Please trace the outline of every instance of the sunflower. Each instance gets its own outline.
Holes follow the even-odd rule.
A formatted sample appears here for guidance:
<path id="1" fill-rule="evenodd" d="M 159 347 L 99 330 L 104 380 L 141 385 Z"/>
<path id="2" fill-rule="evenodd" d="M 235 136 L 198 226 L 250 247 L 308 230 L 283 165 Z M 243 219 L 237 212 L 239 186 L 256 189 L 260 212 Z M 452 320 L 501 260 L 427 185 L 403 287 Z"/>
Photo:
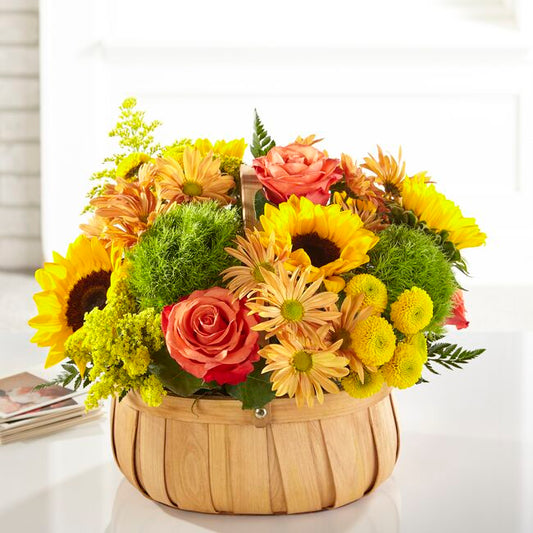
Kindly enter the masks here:
<path id="1" fill-rule="evenodd" d="M 320 333 L 316 329 L 328 325 L 330 321 L 339 318 L 340 314 L 334 305 L 338 298 L 337 294 L 330 292 L 317 293 L 323 279 L 318 279 L 306 287 L 309 281 L 309 269 L 301 271 L 298 267 L 291 275 L 285 268 L 279 268 L 274 273 L 260 267 L 260 272 L 265 282 L 260 284 L 257 296 L 252 297 L 247 304 L 252 314 L 257 314 L 262 318 L 267 320 L 261 322 L 252 328 L 257 331 L 266 331 L 266 339 L 285 331 L 295 335 L 308 337 L 318 340 Z"/>
<path id="2" fill-rule="evenodd" d="M 340 391 L 333 379 L 339 379 L 347 375 L 349 371 L 346 367 L 348 360 L 343 357 L 336 355 L 335 351 L 340 345 L 342 341 L 328 347 L 318 347 L 307 340 L 303 342 L 295 338 L 280 337 L 280 344 L 270 344 L 261 349 L 258 353 L 268 362 L 261 373 L 271 372 L 272 388 L 278 396 L 284 396 L 295 397 L 296 402 L 299 407 L 306 403 L 310 408 L 313 404 L 315 396 L 319 403 L 324 403 L 324 391 L 331 393 L 336 393 Z"/>
<path id="3" fill-rule="evenodd" d="M 329 332 L 328 339 L 332 344 L 340 340 L 343 342 L 336 353 L 348 359 L 350 368 L 360 376 L 361 380 L 364 380 L 364 374 L 366 369 L 376 370 L 375 368 L 364 365 L 356 353 L 353 346 L 352 334 L 357 324 L 367 319 L 374 311 L 372 307 L 363 307 L 364 297 L 362 294 L 355 297 L 347 296 L 344 300 L 340 310 L 341 316 L 332 322 L 332 330 Z"/>
<path id="4" fill-rule="evenodd" d="M 137 178 L 137 174 L 140 168 L 143 164 L 151 161 L 151 157 L 147 154 L 139 152 L 134 152 L 125 157 L 118 165 L 116 171 L 116 177 L 121 178 L 127 181 L 133 181 Z"/>
<path id="5" fill-rule="evenodd" d="M 183 202 L 215 200 L 224 205 L 233 201 L 227 192 L 236 186 L 232 176 L 222 174 L 220 170 L 220 159 L 214 158 L 211 152 L 202 157 L 200 149 L 185 146 L 183 153 L 183 167 L 175 158 L 158 158 L 156 162 L 158 172 L 157 181 L 160 197 L 171 202 L 183 203 Z"/>
<path id="6" fill-rule="evenodd" d="M 242 160 L 246 147 L 245 138 L 235 139 L 230 141 L 218 140 L 213 144 L 209 139 L 197 139 L 194 144 L 194 147 L 198 149 L 203 157 L 210 152 L 212 152 L 214 156 L 227 157 L 234 157 Z"/>
<path id="7" fill-rule="evenodd" d="M 458 250 L 470 247 L 476 247 L 485 243 L 486 234 L 481 232 L 474 218 L 465 218 L 456 204 L 437 191 L 434 185 L 427 182 L 419 176 L 405 180 L 401 193 L 403 208 L 411 211 L 432 230 L 438 232 L 444 231 L 448 233 L 447 240 L 453 243 Z"/>
<path id="8" fill-rule="evenodd" d="M 237 248 L 225 248 L 226 252 L 240 261 L 245 266 L 236 266 L 228 268 L 222 272 L 224 281 L 230 280 L 228 284 L 228 289 L 236 294 L 239 299 L 248 296 L 259 288 L 259 284 L 265 281 L 261 272 L 261 268 L 274 273 L 278 264 L 286 259 L 287 253 L 287 249 L 283 250 L 278 254 L 275 250 L 275 236 L 272 234 L 266 247 L 263 246 L 260 233 L 256 230 L 252 231 L 248 227 L 245 231 L 245 238 L 237 236 L 236 240 Z"/>
<path id="9" fill-rule="evenodd" d="M 378 146 L 378 159 L 370 154 L 364 158 L 365 163 L 361 166 L 375 174 L 374 178 L 377 183 L 383 186 L 386 194 L 389 198 L 400 195 L 402 183 L 406 177 L 405 163 L 401 161 L 402 156 L 402 152 L 400 147 L 397 161 L 394 157 L 388 155 L 384 155 L 380 146 Z"/>
<path id="10" fill-rule="evenodd" d="M 373 233 L 363 228 L 363 224 L 359 216 L 348 211 L 342 211 L 339 205 L 332 204 L 328 206 L 316 205 L 303 196 L 299 198 L 293 195 L 287 202 L 281 203 L 277 208 L 267 203 L 264 214 L 260 219 L 264 234 L 264 239 L 268 240 L 271 233 L 275 233 L 278 250 L 288 246 L 290 253 L 289 258 L 284 264 L 290 271 L 300 267 L 309 268 L 311 282 L 322 277 L 328 290 L 339 291 L 344 287 L 344 280 L 338 275 L 353 269 L 369 261 L 367 253 L 378 241 L 378 237 Z"/>
<path id="11" fill-rule="evenodd" d="M 107 291 L 110 286 L 113 273 L 120 270 L 122 251 L 114 246 L 108 251 L 97 238 L 89 238 L 82 234 L 69 246 L 66 257 L 54 252 L 53 262 L 45 263 L 43 268 L 36 271 L 35 278 L 44 291 L 36 294 L 34 298 L 39 314 L 30 320 L 28 324 L 38 330 L 31 340 L 41 347 L 51 347 L 44 367 L 49 367 L 61 361 L 64 357 L 64 344 L 71 334 L 83 326 L 85 314 L 96 307 L 101 309 L 106 306 Z M 80 368 L 81 373 L 85 368 Z"/>

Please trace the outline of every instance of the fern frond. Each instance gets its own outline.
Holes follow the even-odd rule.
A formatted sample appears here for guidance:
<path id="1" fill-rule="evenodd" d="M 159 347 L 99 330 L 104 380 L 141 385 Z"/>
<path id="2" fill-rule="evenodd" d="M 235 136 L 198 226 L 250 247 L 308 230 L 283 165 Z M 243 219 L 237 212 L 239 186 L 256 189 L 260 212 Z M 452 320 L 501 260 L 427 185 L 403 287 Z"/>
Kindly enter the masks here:
<path id="1" fill-rule="evenodd" d="M 255 158 L 263 156 L 267 154 L 269 150 L 276 146 L 275 142 L 269 135 L 259 117 L 257 110 L 254 109 L 254 128 L 250 150 L 252 154 Z"/>
<path id="2" fill-rule="evenodd" d="M 84 377 L 81 376 L 77 367 L 73 362 L 69 362 L 62 364 L 63 371 L 50 381 L 40 384 L 34 387 L 34 390 L 39 390 L 53 386 L 61 386 L 66 387 L 73 382 L 73 387 L 76 391 L 80 386 L 87 387 L 90 383 L 89 374 L 88 369 L 85 373 Z"/>
<path id="3" fill-rule="evenodd" d="M 434 365 L 437 364 L 449 370 L 458 369 L 483 353 L 485 349 L 481 349 L 467 350 L 455 344 L 438 342 L 429 346 L 428 351 L 428 358 L 425 365 L 428 370 L 434 374 L 439 374 L 438 370 L 435 370 Z"/>

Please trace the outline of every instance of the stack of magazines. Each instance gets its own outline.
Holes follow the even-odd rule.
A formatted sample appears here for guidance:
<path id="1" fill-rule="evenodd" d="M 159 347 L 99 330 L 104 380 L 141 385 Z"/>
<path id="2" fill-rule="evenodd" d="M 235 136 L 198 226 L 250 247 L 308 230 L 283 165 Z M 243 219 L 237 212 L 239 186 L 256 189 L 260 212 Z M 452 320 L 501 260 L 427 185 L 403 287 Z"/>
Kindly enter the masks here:
<path id="1" fill-rule="evenodd" d="M 24 372 L 0 379 L 0 444 L 4 444 L 21 439 L 30 438 L 46 434 L 68 427 L 89 421 L 100 415 L 100 409 L 96 409 L 87 413 L 85 411 L 83 393 L 55 385 L 39 388 L 47 381 L 28 372 Z"/>

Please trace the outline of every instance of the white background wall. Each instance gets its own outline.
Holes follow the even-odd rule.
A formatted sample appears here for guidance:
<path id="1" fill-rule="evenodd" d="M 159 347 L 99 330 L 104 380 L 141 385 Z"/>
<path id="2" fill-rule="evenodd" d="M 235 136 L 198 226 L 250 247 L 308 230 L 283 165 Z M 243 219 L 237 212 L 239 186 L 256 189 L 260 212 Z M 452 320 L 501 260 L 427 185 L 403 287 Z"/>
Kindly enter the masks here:
<path id="1" fill-rule="evenodd" d="M 45 254 L 62 249 L 75 237 L 88 176 L 114 147 L 105 135 L 115 121 L 117 106 L 125 96 L 135 95 L 150 117 L 162 119 L 161 138 L 169 141 L 180 136 L 250 137 L 252 110 L 256 106 L 278 143 L 288 143 L 298 134 L 314 132 L 326 138 L 324 145 L 332 154 L 344 150 L 359 158 L 379 144 L 393 152 L 402 144 L 409 171 L 429 170 L 441 190 L 459 202 L 466 215 L 475 215 L 489 237 L 487 246 L 468 255 L 476 283 L 529 284 L 533 265 L 533 247 L 526 245 L 532 232 L 532 67 L 529 16 L 518 2 L 460 0 L 345 2 L 339 0 L 296 2 L 270 1 L 264 9 L 243 0 L 225 3 L 212 0 L 185 3 L 131 0 L 90 1 L 42 0 L 43 232 Z M 501 257 L 513 259 L 513 276 L 501 277 Z"/>
<path id="2" fill-rule="evenodd" d="M 0 269 L 35 268 L 42 260 L 40 233 L 40 199 L 39 114 L 38 0 L 0 0 Z"/>
<path id="3" fill-rule="evenodd" d="M 378 143 L 394 153 L 401 143 L 410 173 L 428 169 L 440 188 L 460 204 L 466 216 L 475 216 L 488 237 L 487 247 L 466 251 L 473 277 L 463 283 L 473 290 L 466 295 L 472 329 L 451 338 L 468 346 L 486 345 L 488 354 L 461 373 L 455 372 L 435 379 L 432 385 L 397 395 L 403 408 L 403 427 L 410 430 L 519 438 L 525 433 L 533 437 L 531 392 L 532 342 L 533 310 L 530 304 L 533 293 L 533 201 L 533 114 L 532 22 L 528 2 L 489 0 L 318 1 L 220 2 L 176 2 L 161 0 L 41 0 L 43 231 L 44 252 L 49 256 L 52 249 L 63 251 L 76 234 L 89 176 L 114 147 L 106 135 L 115 122 L 117 106 L 125 96 L 136 96 L 150 118 L 162 119 L 161 140 L 169 142 L 178 137 L 250 138 L 253 107 L 257 107 L 266 125 L 280 145 L 289 142 L 298 134 L 318 133 L 331 155 L 346 151 L 360 159 Z"/>

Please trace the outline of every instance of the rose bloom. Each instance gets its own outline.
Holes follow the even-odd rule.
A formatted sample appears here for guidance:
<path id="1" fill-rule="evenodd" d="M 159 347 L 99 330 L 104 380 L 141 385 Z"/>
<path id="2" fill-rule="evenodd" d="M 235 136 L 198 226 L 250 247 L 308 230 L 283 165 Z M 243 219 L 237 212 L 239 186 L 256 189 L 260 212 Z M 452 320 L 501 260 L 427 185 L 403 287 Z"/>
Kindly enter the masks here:
<path id="1" fill-rule="evenodd" d="M 304 196 L 316 204 L 326 205 L 330 197 L 329 188 L 342 178 L 342 172 L 339 165 L 340 159 L 327 158 L 325 154 L 312 146 L 294 143 L 284 147 L 275 147 L 270 150 L 267 155 L 257 158 L 253 162 L 253 167 L 265 191 L 265 195 L 270 202 L 277 204 L 284 202 L 293 194 L 299 197 Z"/>
<path id="2" fill-rule="evenodd" d="M 249 315 L 244 300 L 239 300 L 227 289 L 215 287 L 210 289 L 195 291 L 175 304 L 165 307 L 162 314 L 162 326 L 170 356 L 187 372 L 207 382 L 214 381 L 220 384 L 237 384 L 245 381 L 247 376 L 253 369 L 253 363 L 259 360 L 258 347 L 259 334 L 251 329 L 259 320 Z"/>
<path id="3" fill-rule="evenodd" d="M 458 289 L 452 296 L 452 301 L 453 305 L 452 314 L 445 322 L 446 325 L 455 325 L 457 329 L 464 329 L 469 326 L 469 322 L 466 318 L 466 312 L 464 302 L 463 294 L 462 290 Z"/>

